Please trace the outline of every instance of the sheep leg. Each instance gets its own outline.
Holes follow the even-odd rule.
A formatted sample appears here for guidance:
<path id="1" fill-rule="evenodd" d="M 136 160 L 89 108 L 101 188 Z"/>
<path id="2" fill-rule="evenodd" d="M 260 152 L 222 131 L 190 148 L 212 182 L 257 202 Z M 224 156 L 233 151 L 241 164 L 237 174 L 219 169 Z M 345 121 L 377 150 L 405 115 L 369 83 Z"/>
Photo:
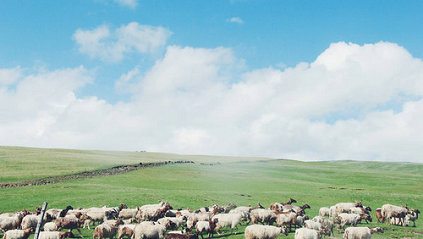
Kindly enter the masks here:
<path id="1" fill-rule="evenodd" d="M 81 236 L 82 239 L 83 237 L 82 233 L 80 229 L 81 228 L 76 228 L 79 233 Z"/>

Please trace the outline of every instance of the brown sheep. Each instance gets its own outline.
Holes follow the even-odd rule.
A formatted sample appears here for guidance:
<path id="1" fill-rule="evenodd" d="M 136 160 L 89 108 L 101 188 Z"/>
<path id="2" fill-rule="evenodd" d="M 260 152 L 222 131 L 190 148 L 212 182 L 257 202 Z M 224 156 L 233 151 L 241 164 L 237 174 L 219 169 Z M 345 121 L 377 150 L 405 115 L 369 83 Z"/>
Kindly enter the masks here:
<path id="1" fill-rule="evenodd" d="M 375 213 L 377 220 L 378 223 L 382 223 L 383 221 L 382 210 L 381 208 L 377 208 L 375 212 Z"/>
<path id="2" fill-rule="evenodd" d="M 83 218 L 77 219 L 78 218 L 64 217 L 60 217 L 62 218 L 58 218 L 54 221 L 58 229 L 58 230 L 65 229 L 70 229 L 71 232 L 73 230 L 71 229 L 76 229 L 79 233 L 81 236 L 81 238 L 83 238 L 82 234 L 80 230 L 80 226 L 84 223 L 84 219 Z"/>

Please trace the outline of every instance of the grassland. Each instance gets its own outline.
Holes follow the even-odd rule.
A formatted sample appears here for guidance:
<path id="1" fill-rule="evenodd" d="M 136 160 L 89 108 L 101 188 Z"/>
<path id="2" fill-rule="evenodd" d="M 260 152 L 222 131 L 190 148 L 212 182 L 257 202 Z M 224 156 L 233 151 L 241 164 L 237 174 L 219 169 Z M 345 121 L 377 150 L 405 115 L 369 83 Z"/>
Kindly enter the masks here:
<path id="1" fill-rule="evenodd" d="M 49 202 L 49 207 L 64 207 L 68 205 L 85 207 L 125 203 L 131 207 L 148 203 L 153 203 L 163 199 L 168 201 L 176 208 L 189 208 L 193 209 L 214 204 L 222 204 L 234 203 L 238 205 L 257 204 L 267 205 L 275 201 L 284 201 L 290 197 L 297 199 L 298 204 L 307 203 L 312 207 L 306 214 L 317 216 L 319 207 L 328 206 L 343 201 L 363 200 L 363 204 L 370 206 L 374 209 L 386 203 L 401 205 L 407 204 L 412 208 L 423 208 L 423 164 L 344 161 L 328 162 L 303 162 L 291 160 L 276 160 L 252 158 L 233 158 L 202 156 L 188 156 L 167 154 L 58 150 L 0 147 L 0 178 L 2 182 L 45 176 L 49 176 L 107 167 L 125 163 L 147 162 L 171 160 L 195 160 L 197 164 L 179 165 L 171 165 L 154 168 L 148 168 L 118 175 L 89 178 L 40 186 L 0 189 L 0 211 L 15 211 L 24 208 L 31 209 L 45 201 Z M 423 225 L 419 219 L 416 227 L 407 227 L 387 226 L 373 222 L 368 226 L 383 226 L 388 230 L 384 233 L 373 238 L 423 238 L 420 234 L 412 233 L 423 231 Z M 221 162 L 216 165 L 203 165 L 199 162 Z M 88 238 L 93 234 L 85 229 L 84 233 Z M 242 233 L 228 238 L 243 238 Z M 51 172 L 51 166 L 60 172 Z M 280 238 L 294 238 L 292 233 L 287 237 Z"/>

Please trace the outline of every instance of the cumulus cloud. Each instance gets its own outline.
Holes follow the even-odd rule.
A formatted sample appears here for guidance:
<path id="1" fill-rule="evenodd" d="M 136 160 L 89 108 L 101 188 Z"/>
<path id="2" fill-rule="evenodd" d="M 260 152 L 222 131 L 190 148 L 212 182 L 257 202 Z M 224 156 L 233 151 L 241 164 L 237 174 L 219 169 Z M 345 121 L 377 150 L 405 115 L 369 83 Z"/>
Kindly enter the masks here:
<path id="1" fill-rule="evenodd" d="M 14 83 L 21 77 L 22 73 L 22 71 L 20 67 L 19 66 L 14 68 L 8 69 L 0 69 L 0 86 L 6 86 Z"/>
<path id="2" fill-rule="evenodd" d="M 98 27 L 92 30 L 87 30 L 79 29 L 74 33 L 73 38 L 76 42 L 79 48 L 79 53 L 86 54 L 92 58 L 98 58 L 106 62 L 117 62 L 122 60 L 126 54 L 133 53 L 140 53 L 149 54 L 153 53 L 165 44 L 172 33 L 165 28 L 146 25 L 142 25 L 136 22 L 135 21 L 111 31 L 108 26 L 104 25 Z"/>
<path id="3" fill-rule="evenodd" d="M 137 4 L 138 4 L 137 0 L 113 0 L 117 3 L 122 6 L 132 8 L 136 8 Z"/>
<path id="4" fill-rule="evenodd" d="M 245 22 L 239 17 L 233 17 L 227 20 L 232 23 L 242 24 Z"/>
<path id="5" fill-rule="evenodd" d="M 123 74 L 116 84 L 121 87 L 130 84 L 129 91 L 132 96 L 130 102 L 111 104 L 94 96 L 83 98 L 77 97 L 75 91 L 92 81 L 91 73 L 82 67 L 22 75 L 13 81 L 16 89 L 0 88 L 0 122 L 0 144 L 58 147 L 161 151 L 177 153 L 264 156 L 305 160 L 332 160 L 339 159 L 405 161 L 422 162 L 423 98 L 423 61 L 415 58 L 404 48 L 392 43 L 383 42 L 362 45 L 340 42 L 332 44 L 312 62 L 300 64 L 280 70 L 272 67 L 246 71 L 242 60 L 235 57 L 231 49 L 225 48 L 212 49 L 169 46 L 165 54 L 152 68 L 141 74 L 137 68 Z"/>

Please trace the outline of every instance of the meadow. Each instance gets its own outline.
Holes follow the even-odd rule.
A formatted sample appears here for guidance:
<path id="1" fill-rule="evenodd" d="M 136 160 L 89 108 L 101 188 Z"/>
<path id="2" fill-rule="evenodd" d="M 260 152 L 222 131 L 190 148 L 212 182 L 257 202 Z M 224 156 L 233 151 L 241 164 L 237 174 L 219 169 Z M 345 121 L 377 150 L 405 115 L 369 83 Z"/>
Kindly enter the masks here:
<path id="1" fill-rule="evenodd" d="M 411 208 L 423 209 L 423 164 L 348 161 L 304 162 L 292 160 L 257 158 L 194 156 L 140 152 L 117 152 L 47 149 L 22 148 L 18 147 L 0 147 L 0 182 L 10 182 L 38 177 L 53 176 L 140 162 L 154 162 L 172 160 L 193 160 L 196 164 L 172 165 L 142 169 L 118 175 L 93 177 L 39 186 L 0 189 L 0 211 L 16 211 L 25 208 L 33 210 L 45 201 L 49 202 L 49 208 L 63 208 L 69 205 L 76 207 L 86 207 L 106 205 L 114 206 L 124 202 L 130 207 L 166 200 L 175 208 L 187 208 L 194 209 L 215 204 L 222 205 L 232 203 L 238 205 L 255 205 L 259 202 L 267 207 L 273 202 L 287 201 L 289 197 L 296 199 L 298 205 L 306 203 L 312 207 L 305 212 L 312 217 L 317 215 L 320 207 L 333 205 L 339 202 L 352 202 L 362 200 L 363 204 L 375 209 L 386 203 L 398 205 L 407 205 Z M 423 225 L 420 218 L 416 227 L 387 226 L 374 221 L 366 226 L 380 226 L 386 229 L 384 234 L 375 234 L 372 238 L 423 238 Z M 245 226 L 241 226 L 237 235 L 226 234 L 228 238 L 242 238 Z M 83 230 L 84 237 L 92 237 L 92 231 Z M 280 236 L 280 238 L 295 238 L 291 232 L 288 237 Z M 341 234 L 337 233 L 335 238 L 342 238 Z M 375 220 L 373 209 L 372 215 Z"/>

